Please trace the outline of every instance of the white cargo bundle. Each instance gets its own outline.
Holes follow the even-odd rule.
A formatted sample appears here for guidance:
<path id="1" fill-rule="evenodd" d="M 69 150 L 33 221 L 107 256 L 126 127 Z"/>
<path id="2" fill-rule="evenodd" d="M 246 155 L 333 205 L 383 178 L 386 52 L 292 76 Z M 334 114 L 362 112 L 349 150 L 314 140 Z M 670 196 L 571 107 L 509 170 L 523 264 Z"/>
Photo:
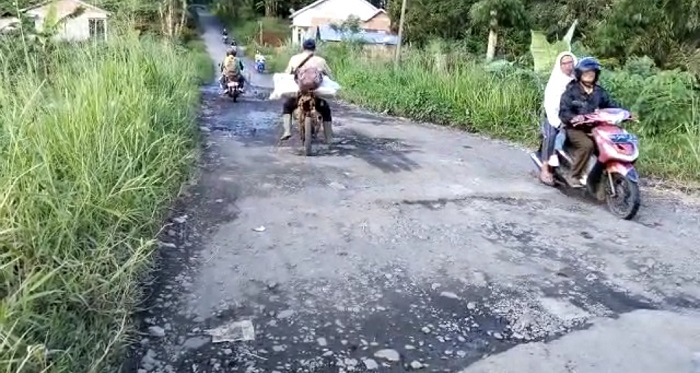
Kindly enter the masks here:
<path id="1" fill-rule="evenodd" d="M 270 100 L 274 100 L 284 98 L 294 97 L 299 93 L 299 88 L 292 74 L 282 73 L 277 73 L 273 75 L 273 82 L 274 86 L 273 91 L 269 97 Z M 338 83 L 326 76 L 325 75 L 320 87 L 313 92 L 318 97 L 326 99 L 331 99 L 336 97 L 341 87 Z"/>

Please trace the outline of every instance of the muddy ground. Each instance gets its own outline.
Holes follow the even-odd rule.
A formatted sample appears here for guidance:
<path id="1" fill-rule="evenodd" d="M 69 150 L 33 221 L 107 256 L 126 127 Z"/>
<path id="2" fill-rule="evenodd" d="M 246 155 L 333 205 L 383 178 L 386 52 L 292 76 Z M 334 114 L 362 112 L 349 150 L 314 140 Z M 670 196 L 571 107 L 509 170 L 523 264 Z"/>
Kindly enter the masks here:
<path id="1" fill-rule="evenodd" d="M 298 139 L 278 147 L 280 103 L 268 101 L 270 77 L 252 73 L 252 84 L 238 104 L 220 96 L 214 83 L 204 88 L 204 106 L 201 127 L 206 139 L 200 173 L 161 237 L 159 265 L 142 318 L 142 337 L 125 366 L 125 372 L 434 372 L 603 373 L 686 373 L 700 370 L 700 245 L 699 209 L 680 200 L 647 194 L 637 221 L 619 221 L 599 205 L 541 185 L 532 176 L 528 155 L 515 147 L 456 131 L 375 115 L 350 106 L 334 104 L 337 144 L 308 158 L 297 155 Z M 214 60 L 219 61 L 224 52 L 216 22 L 203 13 L 204 36 Z"/>

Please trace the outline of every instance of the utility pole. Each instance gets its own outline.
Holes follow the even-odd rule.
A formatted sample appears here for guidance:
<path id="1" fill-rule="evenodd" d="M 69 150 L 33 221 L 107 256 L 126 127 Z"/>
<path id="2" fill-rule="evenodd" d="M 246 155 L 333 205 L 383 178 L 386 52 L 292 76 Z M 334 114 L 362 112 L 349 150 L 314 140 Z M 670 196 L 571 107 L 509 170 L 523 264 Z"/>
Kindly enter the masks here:
<path id="1" fill-rule="evenodd" d="M 263 22 L 261 21 L 259 21 L 260 30 L 259 35 L 259 43 L 262 47 L 263 43 Z"/>
<path id="2" fill-rule="evenodd" d="M 401 12 L 400 16 L 398 36 L 398 42 L 396 47 L 395 60 L 395 68 L 398 68 L 400 60 L 402 43 L 403 43 L 403 35 L 404 27 L 405 15 L 407 4 L 407 0 L 402 0 Z"/>

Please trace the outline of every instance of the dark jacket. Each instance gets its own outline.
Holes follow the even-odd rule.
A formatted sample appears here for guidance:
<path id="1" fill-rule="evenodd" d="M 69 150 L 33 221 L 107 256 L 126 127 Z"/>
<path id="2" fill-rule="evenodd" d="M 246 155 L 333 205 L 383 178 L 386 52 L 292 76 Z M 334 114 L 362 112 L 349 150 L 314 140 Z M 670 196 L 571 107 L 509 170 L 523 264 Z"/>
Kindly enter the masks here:
<path id="1" fill-rule="evenodd" d="M 561 96 L 559 114 L 560 119 L 565 127 L 571 128 L 571 120 L 578 115 L 584 115 L 592 113 L 597 109 L 614 108 L 619 108 L 620 106 L 610 98 L 608 92 L 603 88 L 596 84 L 591 94 L 586 93 L 579 83 L 574 80 L 567 87 L 565 91 Z"/>

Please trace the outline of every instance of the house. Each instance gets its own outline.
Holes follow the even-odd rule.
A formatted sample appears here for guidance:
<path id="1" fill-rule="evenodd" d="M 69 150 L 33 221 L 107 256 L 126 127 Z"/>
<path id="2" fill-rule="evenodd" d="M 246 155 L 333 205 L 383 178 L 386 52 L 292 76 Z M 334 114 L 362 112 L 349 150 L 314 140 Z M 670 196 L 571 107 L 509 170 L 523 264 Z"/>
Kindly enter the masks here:
<path id="1" fill-rule="evenodd" d="M 103 38 L 106 36 L 107 24 L 107 20 L 111 13 L 103 9 L 79 0 L 51 0 L 20 10 L 23 15 L 34 21 L 36 30 L 41 32 L 44 28 L 47 17 L 51 17 L 52 7 L 55 11 L 55 18 L 54 22 L 58 22 L 56 39 L 68 41 L 81 41 L 93 38 Z M 3 30 L 3 24 L 5 24 L 5 31 L 14 28 L 19 22 L 18 18 L 9 17 L 4 18 L 0 18 L 0 30 Z"/>
<path id="2" fill-rule="evenodd" d="M 2 32 L 6 32 L 14 30 L 18 25 L 20 21 L 19 18 L 12 16 L 12 14 L 8 12 L 7 12 L 0 15 L 0 33 Z"/>
<path id="3" fill-rule="evenodd" d="M 291 14 L 292 44 L 301 44 L 305 36 L 319 26 L 331 24 L 339 24 L 354 16 L 360 20 L 360 28 L 369 31 L 383 31 L 387 33 L 391 33 L 391 20 L 385 11 L 376 7 L 365 0 L 317 0 L 305 7 Z"/>

